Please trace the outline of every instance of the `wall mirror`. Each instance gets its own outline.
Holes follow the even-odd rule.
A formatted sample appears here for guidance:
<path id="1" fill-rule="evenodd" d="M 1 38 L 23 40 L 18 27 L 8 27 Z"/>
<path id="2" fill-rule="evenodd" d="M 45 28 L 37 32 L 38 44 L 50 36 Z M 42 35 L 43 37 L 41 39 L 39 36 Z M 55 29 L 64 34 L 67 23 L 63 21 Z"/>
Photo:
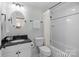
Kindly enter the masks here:
<path id="1" fill-rule="evenodd" d="M 8 20 L 9 21 L 11 22 L 12 26 L 18 29 L 23 27 L 25 22 L 26 22 L 24 15 L 20 12 L 18 11 L 14 11 L 16 12 L 13 12 Z"/>

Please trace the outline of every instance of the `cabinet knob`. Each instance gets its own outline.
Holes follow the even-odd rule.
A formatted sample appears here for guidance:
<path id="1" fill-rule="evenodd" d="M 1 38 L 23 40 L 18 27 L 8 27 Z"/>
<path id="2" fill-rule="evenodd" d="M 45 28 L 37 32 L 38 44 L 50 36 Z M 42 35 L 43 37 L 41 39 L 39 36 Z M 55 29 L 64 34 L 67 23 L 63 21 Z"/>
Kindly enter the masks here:
<path id="1" fill-rule="evenodd" d="M 20 54 L 22 52 L 18 51 L 17 50 L 16 54 Z"/>
<path id="2" fill-rule="evenodd" d="M 34 44 L 31 44 L 31 47 L 34 48 Z"/>
<path id="3" fill-rule="evenodd" d="M 30 45 L 33 46 L 33 44 Z"/>

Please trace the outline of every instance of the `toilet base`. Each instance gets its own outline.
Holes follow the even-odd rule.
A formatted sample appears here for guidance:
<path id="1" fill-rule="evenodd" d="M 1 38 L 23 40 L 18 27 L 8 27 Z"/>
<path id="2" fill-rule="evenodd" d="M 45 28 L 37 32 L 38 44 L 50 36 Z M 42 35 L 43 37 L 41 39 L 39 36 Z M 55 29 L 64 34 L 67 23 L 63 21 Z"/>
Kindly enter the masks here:
<path id="1" fill-rule="evenodd" d="M 47 56 L 41 53 L 39 53 L 39 57 L 49 57 L 51 56 Z"/>

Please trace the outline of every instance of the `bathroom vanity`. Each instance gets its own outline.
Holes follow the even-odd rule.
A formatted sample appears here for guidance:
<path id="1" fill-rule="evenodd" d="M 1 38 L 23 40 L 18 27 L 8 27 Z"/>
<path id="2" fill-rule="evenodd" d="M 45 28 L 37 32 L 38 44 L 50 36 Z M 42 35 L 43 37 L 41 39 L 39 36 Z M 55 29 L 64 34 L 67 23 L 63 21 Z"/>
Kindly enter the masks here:
<path id="1" fill-rule="evenodd" d="M 11 37 L 10 36 L 11 40 L 6 41 L 6 43 L 3 42 L 2 47 L 1 51 L 2 49 L 2 57 L 31 57 L 32 55 L 31 56 L 32 52 L 33 44 L 31 40 L 26 37 L 26 35 L 21 35 L 23 36 L 19 35 L 21 36 L 15 36 Z M 5 40 L 4 38 L 4 42 L 7 38 L 9 39 L 9 35 L 8 37 L 7 36 Z"/>

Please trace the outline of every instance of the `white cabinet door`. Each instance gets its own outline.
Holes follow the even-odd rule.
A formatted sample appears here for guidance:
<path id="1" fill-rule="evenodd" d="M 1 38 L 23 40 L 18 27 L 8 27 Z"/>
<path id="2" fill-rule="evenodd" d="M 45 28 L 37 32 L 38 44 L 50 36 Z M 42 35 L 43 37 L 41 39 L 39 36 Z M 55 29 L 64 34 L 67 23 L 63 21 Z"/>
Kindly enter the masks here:
<path id="1" fill-rule="evenodd" d="M 32 52 L 31 47 L 32 49 L 31 43 L 24 43 L 26 44 L 22 44 L 11 46 L 7 47 L 3 49 L 2 50 L 2 56 L 5 57 L 31 57 Z"/>
<path id="2" fill-rule="evenodd" d="M 1 20 L 0 22 L 0 47 L 1 45 Z M 0 51 L 0 57 L 1 55 L 1 49 Z"/>
<path id="3" fill-rule="evenodd" d="M 2 56 L 5 57 L 17 57 L 17 54 L 16 53 L 18 50 L 19 45 L 13 45 L 15 46 L 10 46 L 3 49 L 2 50 Z"/>
<path id="4" fill-rule="evenodd" d="M 31 43 L 27 43 L 25 44 L 21 44 L 19 50 L 20 52 L 19 57 L 31 57 L 32 52 L 31 47 Z"/>

